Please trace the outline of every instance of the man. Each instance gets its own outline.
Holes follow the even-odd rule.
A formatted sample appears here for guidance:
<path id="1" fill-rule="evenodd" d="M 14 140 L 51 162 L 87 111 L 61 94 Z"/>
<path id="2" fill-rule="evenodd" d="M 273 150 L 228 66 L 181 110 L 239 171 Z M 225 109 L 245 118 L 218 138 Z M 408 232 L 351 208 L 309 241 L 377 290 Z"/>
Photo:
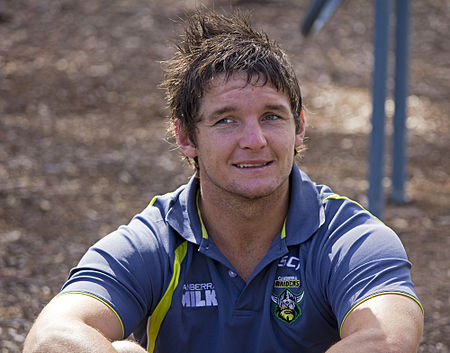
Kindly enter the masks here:
<path id="1" fill-rule="evenodd" d="M 294 163 L 294 156 L 303 143 L 305 128 L 300 91 L 296 77 L 283 52 L 265 35 L 254 30 L 243 15 L 236 14 L 229 18 L 213 13 L 197 12 L 188 19 L 186 33 L 175 57 L 166 63 L 166 86 L 175 138 L 180 149 L 196 168 L 196 174 L 189 182 L 170 194 L 155 197 L 147 208 L 129 223 L 102 239 L 90 249 L 70 275 L 60 294 L 47 305 L 37 319 L 26 340 L 24 352 L 274 352 L 384 352 L 415 352 L 422 333 L 423 313 L 410 278 L 410 265 L 400 241 L 390 229 L 351 200 L 334 194 L 328 187 L 315 185 Z M 122 341 L 132 333 L 140 344 Z"/>

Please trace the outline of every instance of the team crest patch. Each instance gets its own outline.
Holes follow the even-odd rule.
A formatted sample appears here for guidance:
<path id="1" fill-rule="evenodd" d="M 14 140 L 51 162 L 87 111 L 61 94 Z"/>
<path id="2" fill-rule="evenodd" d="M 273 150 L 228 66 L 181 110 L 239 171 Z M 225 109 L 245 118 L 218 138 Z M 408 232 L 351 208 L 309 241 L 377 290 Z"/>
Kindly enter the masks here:
<path id="1" fill-rule="evenodd" d="M 274 315 L 280 320 L 288 324 L 291 324 L 297 320 L 301 316 L 302 312 L 300 308 L 299 304 L 303 299 L 304 294 L 303 289 L 297 296 L 293 293 L 287 288 L 278 295 L 279 296 L 273 295 L 270 297 L 275 304 Z"/>

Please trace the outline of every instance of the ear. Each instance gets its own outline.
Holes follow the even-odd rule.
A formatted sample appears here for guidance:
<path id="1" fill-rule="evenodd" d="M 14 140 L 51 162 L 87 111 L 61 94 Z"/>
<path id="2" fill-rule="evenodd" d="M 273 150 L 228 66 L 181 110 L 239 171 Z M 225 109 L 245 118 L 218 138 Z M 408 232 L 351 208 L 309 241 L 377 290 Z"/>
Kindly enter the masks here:
<path id="1" fill-rule="evenodd" d="M 295 142 L 295 148 L 300 147 L 303 143 L 304 138 L 305 134 L 305 124 L 306 126 L 304 114 L 302 109 L 300 113 L 300 127 L 296 133 Z"/>
<path id="2" fill-rule="evenodd" d="M 186 129 L 181 125 L 180 120 L 176 120 L 174 128 L 175 128 L 175 132 L 176 140 L 177 144 L 184 154 L 189 158 L 193 158 L 197 156 L 198 155 L 196 146 L 195 145 L 191 140 L 188 135 Z"/>

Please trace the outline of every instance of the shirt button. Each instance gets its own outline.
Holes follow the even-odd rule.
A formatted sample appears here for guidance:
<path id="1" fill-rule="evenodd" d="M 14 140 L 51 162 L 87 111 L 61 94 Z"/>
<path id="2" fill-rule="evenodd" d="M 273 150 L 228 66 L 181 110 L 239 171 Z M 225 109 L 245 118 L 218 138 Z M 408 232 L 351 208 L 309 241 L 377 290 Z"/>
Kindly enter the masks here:
<path id="1" fill-rule="evenodd" d="M 229 269 L 228 274 L 231 278 L 235 278 L 237 275 L 234 271 L 230 270 Z"/>

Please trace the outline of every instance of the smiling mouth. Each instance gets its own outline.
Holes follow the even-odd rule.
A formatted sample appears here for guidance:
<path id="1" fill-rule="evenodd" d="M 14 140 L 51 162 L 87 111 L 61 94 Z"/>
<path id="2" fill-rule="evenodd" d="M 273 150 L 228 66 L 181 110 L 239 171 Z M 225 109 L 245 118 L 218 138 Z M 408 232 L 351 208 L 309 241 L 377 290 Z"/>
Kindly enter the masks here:
<path id="1" fill-rule="evenodd" d="M 245 163 L 235 164 L 235 166 L 242 169 L 251 168 L 263 167 L 268 165 L 272 162 L 267 162 L 263 163 L 257 163 L 253 164 L 249 163 Z"/>

